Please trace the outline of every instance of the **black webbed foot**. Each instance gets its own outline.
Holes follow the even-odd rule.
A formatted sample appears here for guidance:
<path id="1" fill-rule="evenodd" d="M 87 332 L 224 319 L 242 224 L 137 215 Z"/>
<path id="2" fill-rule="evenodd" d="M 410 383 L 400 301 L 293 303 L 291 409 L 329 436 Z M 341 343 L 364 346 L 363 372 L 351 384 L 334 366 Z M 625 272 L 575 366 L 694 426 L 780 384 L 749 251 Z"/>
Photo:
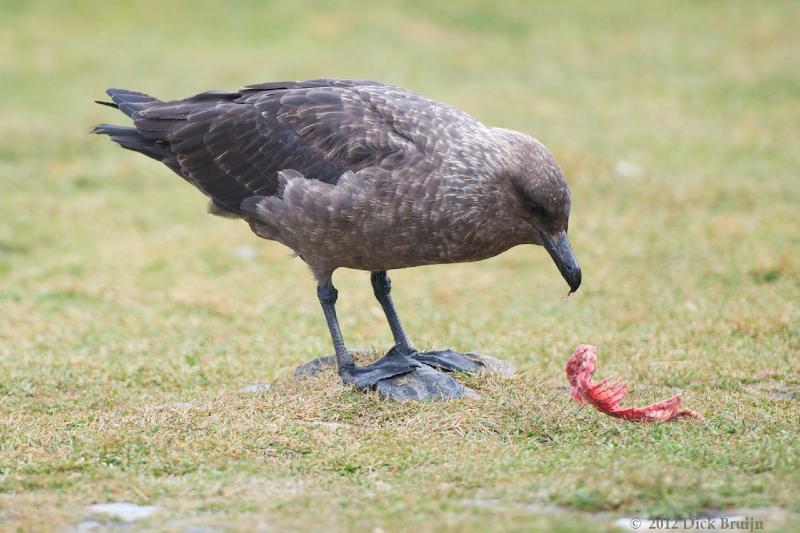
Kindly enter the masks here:
<path id="1" fill-rule="evenodd" d="M 373 388 L 384 398 L 400 401 L 442 400 L 466 397 L 481 397 L 478 393 L 460 383 L 450 376 L 441 372 L 437 368 L 450 371 L 475 371 L 482 367 L 481 364 L 453 351 L 447 350 L 440 352 L 430 352 L 418 353 L 411 348 L 395 345 L 380 362 L 390 357 L 396 358 L 400 356 L 417 366 L 411 371 L 382 379 L 374 384 Z"/>
<path id="2" fill-rule="evenodd" d="M 354 385 L 360 389 L 372 389 L 381 381 L 410 373 L 424 365 L 412 359 L 400 347 L 395 346 L 385 356 L 369 365 L 339 369 L 339 373 L 345 383 Z"/>
<path id="3" fill-rule="evenodd" d="M 461 353 L 450 349 L 418 352 L 411 355 L 412 358 L 424 364 L 447 372 L 468 373 L 487 371 L 500 376 L 509 377 L 513 376 L 516 371 L 513 365 L 507 362 L 485 354 L 470 352 Z"/>
<path id="4" fill-rule="evenodd" d="M 339 373 L 345 383 L 352 384 L 362 390 L 374 389 L 382 398 L 398 401 L 444 400 L 453 398 L 472 397 L 479 397 L 478 393 L 458 382 L 452 377 L 408 356 L 409 351 L 396 345 L 384 357 L 369 365 L 352 367 Z M 296 380 L 314 376 L 329 369 L 336 369 L 336 359 L 331 356 L 317 358 L 295 369 Z"/>
<path id="5" fill-rule="evenodd" d="M 472 373 L 480 371 L 484 368 L 484 364 L 470 353 L 464 354 L 448 349 L 444 350 L 438 350 L 421 352 L 417 352 L 411 355 L 411 358 L 433 368 L 449 372 L 453 372 Z"/>

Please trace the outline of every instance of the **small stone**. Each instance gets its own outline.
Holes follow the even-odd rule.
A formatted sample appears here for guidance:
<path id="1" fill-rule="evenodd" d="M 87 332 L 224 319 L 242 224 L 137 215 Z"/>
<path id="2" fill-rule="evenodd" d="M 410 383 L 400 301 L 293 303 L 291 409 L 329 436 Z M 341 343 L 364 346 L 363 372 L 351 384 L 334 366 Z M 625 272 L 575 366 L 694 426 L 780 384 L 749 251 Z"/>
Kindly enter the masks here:
<path id="1" fill-rule="evenodd" d="M 624 160 L 619 160 L 615 165 L 614 170 L 617 175 L 624 177 L 631 178 L 635 178 L 641 176 L 643 172 L 643 170 L 641 166 L 633 162 Z"/>
<path id="2" fill-rule="evenodd" d="M 512 377 L 516 372 L 516 368 L 512 364 L 492 356 L 470 352 L 464 353 L 464 355 L 481 363 L 488 371 L 504 377 Z"/>
<path id="3" fill-rule="evenodd" d="M 321 356 L 299 366 L 294 370 L 294 377 L 297 382 L 303 379 L 317 376 L 327 371 L 335 371 L 336 367 L 336 360 L 334 356 Z"/>
<path id="4" fill-rule="evenodd" d="M 239 245 L 234 250 L 234 254 L 241 259 L 245 261 L 251 261 L 255 258 L 256 254 L 255 250 L 252 246 L 248 245 Z"/>
<path id="5" fill-rule="evenodd" d="M 776 389 L 769 392 L 768 394 L 771 399 L 785 399 L 790 400 L 795 399 L 796 395 L 793 391 Z"/>
<path id="6" fill-rule="evenodd" d="M 147 518 L 159 511 L 161 507 L 153 506 L 141 506 L 133 503 L 123 502 L 95 504 L 87 507 L 87 512 L 93 515 L 103 516 L 114 520 L 128 523 Z"/>
<path id="7" fill-rule="evenodd" d="M 337 366 L 335 355 L 326 355 L 314 359 L 297 367 L 294 372 L 294 377 L 296 381 L 300 381 L 305 378 L 314 377 L 326 372 L 336 372 Z M 377 357 L 375 350 L 363 349 L 354 349 L 347 352 L 358 362 L 358 358 L 362 356 Z"/>
<path id="8" fill-rule="evenodd" d="M 251 385 L 240 388 L 238 392 L 245 394 L 260 394 L 265 393 L 271 389 L 271 385 L 264 383 L 257 383 Z"/>
<path id="9" fill-rule="evenodd" d="M 75 527 L 73 531 L 77 533 L 82 533 L 94 531 L 101 529 L 103 526 L 99 521 L 88 519 L 90 520 L 84 520 L 78 523 Z"/>

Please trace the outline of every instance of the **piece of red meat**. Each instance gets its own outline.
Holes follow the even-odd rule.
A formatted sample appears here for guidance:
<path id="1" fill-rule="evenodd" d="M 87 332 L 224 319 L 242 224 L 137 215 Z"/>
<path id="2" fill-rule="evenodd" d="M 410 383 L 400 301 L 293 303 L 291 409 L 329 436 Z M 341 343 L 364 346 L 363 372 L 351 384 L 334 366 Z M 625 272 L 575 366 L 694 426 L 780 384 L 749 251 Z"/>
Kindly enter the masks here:
<path id="1" fill-rule="evenodd" d="M 570 384 L 572 397 L 581 404 L 590 403 L 599 411 L 614 417 L 634 421 L 668 421 L 684 417 L 688 417 L 702 420 L 702 416 L 697 412 L 687 409 L 680 409 L 681 401 L 680 395 L 676 395 L 662 401 L 640 408 L 626 408 L 619 406 L 627 393 L 627 385 L 618 378 L 607 378 L 595 383 L 591 379 L 595 371 L 597 347 L 586 344 L 580 344 L 568 361 L 566 367 L 567 378 Z"/>

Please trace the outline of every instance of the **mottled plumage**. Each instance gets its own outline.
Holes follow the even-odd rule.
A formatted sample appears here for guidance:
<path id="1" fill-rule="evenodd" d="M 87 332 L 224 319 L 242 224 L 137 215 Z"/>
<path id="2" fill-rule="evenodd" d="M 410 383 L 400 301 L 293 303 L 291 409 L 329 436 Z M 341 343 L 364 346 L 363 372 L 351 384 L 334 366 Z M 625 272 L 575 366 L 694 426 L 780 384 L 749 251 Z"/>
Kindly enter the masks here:
<path id="1" fill-rule="evenodd" d="M 342 377 L 361 386 L 374 386 L 378 381 L 414 371 L 414 350 L 403 333 L 389 296 L 387 270 L 429 264 L 475 261 L 496 255 L 518 244 L 544 244 L 573 291 L 580 285 L 580 272 L 566 236 L 571 196 L 559 166 L 541 143 L 522 133 L 485 126 L 468 114 L 405 89 L 370 81 L 321 80 L 251 85 L 235 92 L 205 92 L 183 100 L 163 102 L 142 93 L 115 89 L 107 90 L 115 106 L 133 119 L 133 127 L 99 125 L 93 132 L 108 135 L 122 146 L 159 160 L 209 197 L 213 214 L 243 218 L 259 236 L 281 242 L 294 250 L 310 266 L 319 284 L 318 292 L 328 320 Z M 373 272 L 373 288 L 390 321 L 399 350 L 369 370 L 354 367 L 346 352 L 333 308 L 337 294 L 331 282 L 332 272 L 341 266 Z M 457 368 L 464 360 L 443 362 L 444 368 Z M 428 381 L 431 391 L 441 384 Z M 353 378 L 362 370 L 369 377 Z"/>
<path id="2" fill-rule="evenodd" d="M 531 226 L 532 206 L 526 197 L 529 179 L 536 176 L 541 197 L 567 209 L 550 222 L 557 227 L 565 224 L 569 206 L 568 193 L 557 164 L 540 143 L 522 134 L 497 128 L 488 128 L 464 112 L 400 88 L 367 81 L 335 80 L 312 81 L 253 85 L 236 92 L 206 92 L 184 100 L 162 102 L 138 93 L 111 89 L 107 91 L 119 108 L 134 119 L 135 130 L 101 125 L 95 131 L 108 134 L 110 128 L 123 129 L 127 137 L 109 132 L 120 144 L 158 159 L 210 197 L 217 209 L 246 219 L 257 235 L 282 242 L 296 251 L 322 280 L 339 266 L 376 271 L 427 264 L 472 261 L 493 256 L 515 245 L 542 242 Z"/>

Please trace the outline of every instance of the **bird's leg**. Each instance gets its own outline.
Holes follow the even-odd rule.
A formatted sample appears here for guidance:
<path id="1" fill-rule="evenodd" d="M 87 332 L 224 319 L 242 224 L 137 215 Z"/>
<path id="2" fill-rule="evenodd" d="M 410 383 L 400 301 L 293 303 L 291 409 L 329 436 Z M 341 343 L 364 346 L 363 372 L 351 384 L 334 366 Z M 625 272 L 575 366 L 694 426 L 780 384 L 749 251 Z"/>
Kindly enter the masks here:
<path id="1" fill-rule="evenodd" d="M 339 374 L 345 383 L 353 384 L 359 388 L 372 388 L 381 380 L 408 373 L 421 365 L 407 356 L 402 350 L 391 350 L 388 354 L 371 365 L 360 367 L 356 366 L 351 355 L 347 351 L 338 321 L 335 309 L 335 304 L 338 298 L 338 292 L 330 281 L 317 286 L 317 294 L 324 312 L 334 347 Z"/>
<path id="2" fill-rule="evenodd" d="M 387 319 L 393 335 L 395 343 L 399 349 L 403 350 L 406 354 L 410 355 L 416 352 L 405 333 L 403 329 L 398 315 L 391 297 L 391 281 L 385 271 L 371 272 L 371 282 L 374 294 L 376 298 L 381 305 Z"/>
<path id="3" fill-rule="evenodd" d="M 381 302 L 387 314 L 397 345 L 378 361 L 366 366 L 356 366 L 351 355 L 347 350 L 340 329 L 335 309 L 338 293 L 329 279 L 319 284 L 317 288 L 317 294 L 324 312 L 336 354 L 335 355 L 339 374 L 345 383 L 354 385 L 360 389 L 375 389 L 380 396 L 400 401 L 411 400 L 438 400 L 468 396 L 475 397 L 477 393 L 459 383 L 450 376 L 435 370 L 429 362 L 427 365 L 411 357 L 418 355 L 411 346 L 403 331 L 391 300 L 388 296 L 389 290 L 388 279 L 384 271 L 373 277 L 374 292 Z M 318 360 L 307 364 L 311 367 L 300 374 L 312 375 L 319 369 Z"/>
<path id="4" fill-rule="evenodd" d="M 385 271 L 371 272 L 371 282 L 375 296 L 381 305 L 388 321 L 396 344 L 393 350 L 398 349 L 402 351 L 413 359 L 427 365 L 441 370 L 461 372 L 474 372 L 483 368 L 483 364 L 472 358 L 449 349 L 445 350 L 418 352 L 411 344 L 403 329 L 390 294 L 391 290 L 391 281 Z"/>
<path id="5" fill-rule="evenodd" d="M 327 324 L 333 343 L 339 373 L 355 367 L 352 356 L 347 351 L 343 338 L 336 313 L 335 304 L 338 298 L 338 291 L 331 282 L 317 286 L 317 295 L 324 312 Z"/>

